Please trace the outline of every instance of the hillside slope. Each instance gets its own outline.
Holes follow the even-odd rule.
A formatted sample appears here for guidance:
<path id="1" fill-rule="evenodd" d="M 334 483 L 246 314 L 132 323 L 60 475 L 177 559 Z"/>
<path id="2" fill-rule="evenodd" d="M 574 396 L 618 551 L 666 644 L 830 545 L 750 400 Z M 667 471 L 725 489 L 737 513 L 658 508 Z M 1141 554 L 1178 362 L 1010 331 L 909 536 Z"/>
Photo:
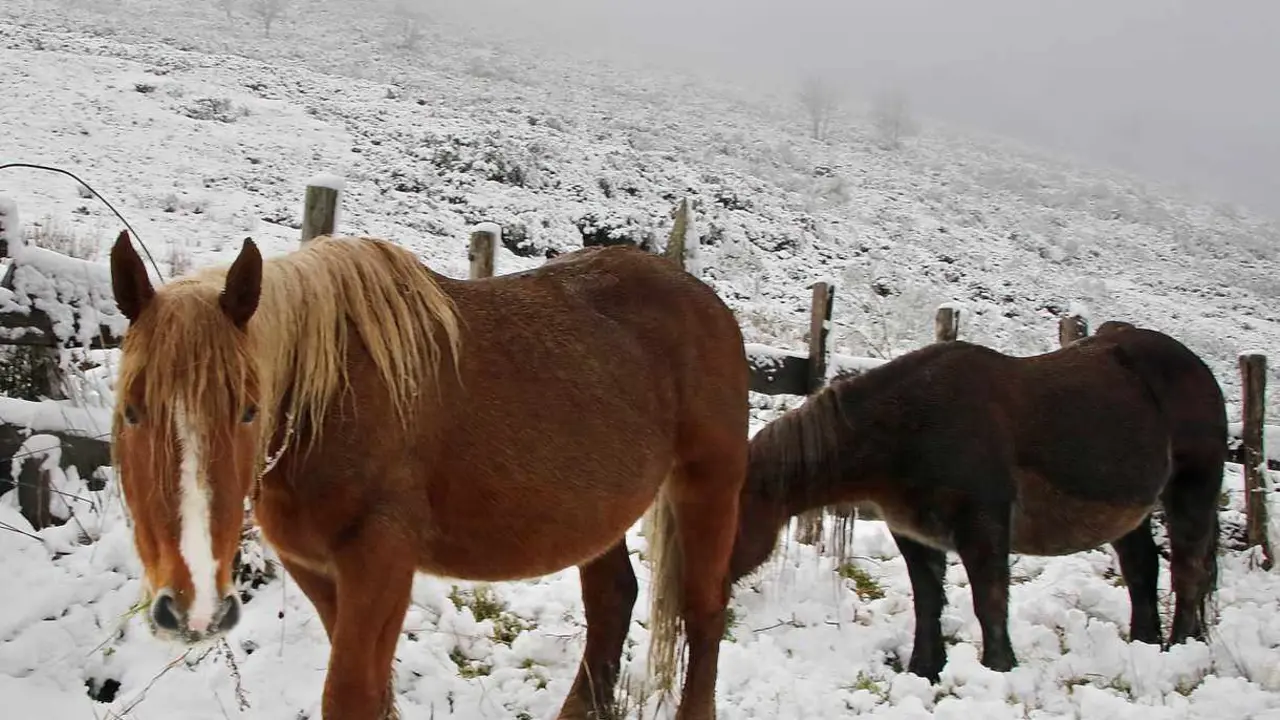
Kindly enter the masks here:
<path id="1" fill-rule="evenodd" d="M 805 119 L 787 105 L 686 78 L 617 69 L 519 48 L 498 50 L 442 26 L 427 26 L 419 52 L 395 49 L 389 5 L 298 2 L 267 38 L 237 4 L 231 24 L 215 4 L 192 11 L 170 0 L 88 4 L 10 0 L 0 7 L 0 159 L 42 162 L 72 169 L 119 206 L 166 271 L 227 259 L 247 234 L 274 254 L 295 247 L 303 182 L 322 171 L 347 178 L 341 230 L 394 237 L 447 275 L 466 274 L 466 229 L 480 219 L 501 222 L 511 243 L 498 257 L 499 272 L 537 266 L 545 253 L 609 233 L 662 244 L 677 199 L 694 197 L 702 273 L 738 311 L 750 340 L 799 347 L 807 325 L 808 283 L 829 277 L 838 283 L 836 349 L 855 354 L 903 351 L 929 340 L 934 304 L 959 299 L 972 309 L 961 334 L 1015 353 L 1052 348 L 1056 316 L 1079 302 L 1099 319 L 1119 317 L 1171 330 L 1209 358 L 1233 395 L 1237 350 L 1276 347 L 1274 225 L 1003 146 L 931 131 L 897 152 L 882 151 L 858 124 L 840 125 L 825 143 L 805 139 Z M 1280 583 L 1235 549 L 1225 553 L 1217 635 L 1166 653 L 1127 643 L 1128 601 L 1108 548 L 1062 558 L 1016 558 L 1009 622 L 1021 668 L 1002 676 L 977 665 L 980 635 L 962 566 L 950 565 L 943 623 L 952 661 L 937 688 L 900 672 L 911 645 L 912 609 L 905 567 L 881 523 L 859 524 L 855 558 L 845 567 L 794 543 L 738 589 L 718 687 L 721 718 L 961 717 L 1024 718 L 1280 718 Z M 0 697 L 22 717 L 316 718 L 328 647 L 313 610 L 291 582 L 278 578 L 252 589 L 244 621 L 223 647 L 182 655 L 152 638 L 129 610 L 138 597 L 140 570 L 114 482 L 97 492 L 69 476 L 75 522 L 30 536 L 10 494 L 0 502 Z M 474 584 L 420 576 L 397 652 L 397 681 L 405 718 L 551 718 L 570 685 L 585 637 L 575 569 L 542 578 L 490 586 L 496 604 L 476 598 Z M 0 194 L 14 198 L 39 240 L 102 259 L 119 222 L 64 177 L 12 170 L 0 173 Z M 625 674 L 643 681 L 647 610 L 641 601 L 633 619 Z M 1240 525 L 1239 469 L 1231 467 L 1225 524 Z M 759 399 L 755 428 L 796 399 Z M 635 531 L 629 540 L 644 599 L 649 575 Z M 1167 563 L 1161 563 L 1164 624 L 1169 622 Z"/>
<path id="2" fill-rule="evenodd" d="M 126 116 L 147 154 L 139 158 L 127 132 L 112 144 L 81 126 L 112 122 L 74 108 L 45 107 L 38 122 L 64 125 L 57 148 L 22 131 L 6 152 L 90 169 L 98 184 L 134 195 L 124 203 L 133 216 L 155 217 L 170 193 L 204 208 L 188 241 L 199 259 L 217 238 L 274 232 L 273 222 L 295 222 L 301 181 L 315 172 L 334 171 L 350 181 L 343 230 L 385 234 L 419 247 L 430 261 L 459 270 L 466 224 L 487 218 L 504 224 L 512 247 L 532 258 L 503 255 L 500 269 L 534 265 L 547 250 L 578 246 L 585 235 L 663 242 L 674 202 L 693 198 L 706 276 L 739 311 L 752 340 L 794 346 L 804 331 L 808 284 L 824 277 L 842 285 L 836 304 L 837 349 L 856 354 L 893 354 L 928 341 L 934 305 L 962 300 L 971 310 L 963 335 L 1017 354 L 1052 348 L 1055 318 L 1076 304 L 1097 319 L 1121 318 L 1170 331 L 1210 358 L 1234 400 L 1237 351 L 1277 346 L 1277 224 L 1226 208 L 1170 199 L 1137 183 L 934 129 L 895 152 L 882 150 L 855 116 L 837 124 L 824 143 L 806 138 L 806 121 L 790 98 L 753 98 L 738 89 L 542 56 L 518 47 L 495 48 L 426 18 L 418 50 L 397 48 L 399 17 L 387 3 L 294 3 L 268 39 L 244 7 L 229 20 L 214 6 L 195 13 L 167 0 L 129 0 L 107 7 L 13 0 L 0 13 L 22 21 L 5 29 L 4 44 L 12 51 L 101 55 L 135 63 L 136 81 L 158 89 L 142 98 L 128 82 L 93 89 Z M 183 121 L 173 135 L 153 136 L 141 116 L 187 111 L 197 95 L 230 100 L 230 123 Z M 185 139 L 205 137 L 219 164 L 214 168 L 183 157 L 166 173 L 153 172 L 155 158 L 185 152 Z M 268 130 L 279 115 L 305 114 L 307 133 L 285 138 Z M 13 176 L 0 178 L 5 187 L 58 187 L 65 202 L 65 182 Z M 31 128 L 30 108 L 5 104 L 10 122 Z M 235 85 L 216 89 L 201 85 L 216 72 L 235 72 Z M 56 75 L 26 81 L 58 83 Z"/>

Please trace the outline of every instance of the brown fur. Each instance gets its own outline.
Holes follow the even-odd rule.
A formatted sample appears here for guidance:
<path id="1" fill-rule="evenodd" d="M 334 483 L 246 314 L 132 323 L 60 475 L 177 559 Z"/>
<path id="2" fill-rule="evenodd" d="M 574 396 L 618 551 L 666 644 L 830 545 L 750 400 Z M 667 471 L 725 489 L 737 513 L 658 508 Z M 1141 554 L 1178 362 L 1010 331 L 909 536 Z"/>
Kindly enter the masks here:
<path id="1" fill-rule="evenodd" d="M 679 718 L 713 718 L 716 662 L 728 595 L 727 569 L 746 464 L 747 368 L 740 333 L 731 313 L 710 288 L 659 257 L 624 247 L 570 254 L 536 271 L 478 281 L 458 281 L 434 273 L 391 243 L 365 238 L 320 238 L 294 253 L 261 263 L 261 298 L 242 331 L 235 324 L 236 311 L 255 296 L 224 269 L 209 270 L 153 292 L 124 234 L 111 258 L 118 305 L 131 316 L 118 406 L 163 407 L 168 397 L 187 397 L 209 432 L 233 435 L 229 444 L 256 462 L 207 469 L 215 507 L 242 503 L 266 454 L 280 452 L 278 462 L 262 479 L 254 516 L 286 567 L 316 607 L 333 644 L 324 695 L 324 718 L 374 720 L 384 709 L 394 649 L 415 571 L 486 581 L 515 580 L 580 566 L 588 623 L 587 653 L 561 717 L 605 717 L 637 588 L 623 541 L 626 529 L 652 507 L 651 553 L 665 548 L 653 570 L 654 675 L 672 681 L 677 649 L 673 634 L 684 627 L 689 654 Z M 166 426 L 118 424 L 116 447 L 140 549 L 154 587 L 182 586 L 182 562 L 166 529 L 176 523 L 163 501 L 175 464 L 143 462 L 151 447 L 169 451 L 174 435 Z M 252 400 L 262 405 L 252 432 L 235 424 L 234 412 Z M 250 267 L 257 251 L 248 242 L 240 258 Z M 231 519 L 218 517 L 214 534 L 230 532 Z M 188 367 L 173 360 L 207 358 Z M 178 559 L 165 567 L 156 553 Z"/>
<path id="2" fill-rule="evenodd" d="M 1004 627 L 1009 552 L 1055 556 L 1113 543 L 1131 589 L 1134 639 L 1158 643 L 1155 607 L 1155 547 L 1150 538 L 1149 515 L 1162 501 L 1170 527 L 1177 608 L 1171 641 L 1204 636 L 1204 606 L 1216 583 L 1217 502 L 1227 448 L 1225 408 L 1219 385 L 1203 362 L 1173 338 L 1121 322 L 1109 322 L 1095 335 L 1052 353 L 1020 359 L 964 342 L 939 343 L 910 353 L 855 378 L 836 382 L 761 430 L 753 438 L 731 573 L 735 581 L 767 560 L 787 519 L 813 509 L 853 502 L 875 505 L 907 558 L 917 599 L 917 635 L 911 670 L 935 679 L 942 663 L 942 641 L 936 630 L 943 552 L 958 550 L 974 585 L 974 603 L 984 629 L 984 663 L 1002 670 L 1015 664 Z"/>

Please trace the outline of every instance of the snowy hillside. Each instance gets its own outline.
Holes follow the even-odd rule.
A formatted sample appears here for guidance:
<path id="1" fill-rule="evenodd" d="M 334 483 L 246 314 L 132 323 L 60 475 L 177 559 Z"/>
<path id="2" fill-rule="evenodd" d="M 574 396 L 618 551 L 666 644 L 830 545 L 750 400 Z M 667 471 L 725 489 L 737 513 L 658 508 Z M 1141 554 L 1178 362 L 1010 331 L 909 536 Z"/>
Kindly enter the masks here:
<path id="1" fill-rule="evenodd" d="M 425 19 L 416 49 L 400 47 L 406 20 L 388 3 L 290 2 L 267 38 L 248 0 L 189 7 L 173 0 L 121 0 L 98 3 L 8 0 L 0 8 L 0 161 L 42 162 L 73 170 L 120 207 L 166 272 L 226 259 L 249 234 L 271 254 L 295 248 L 304 181 L 320 171 L 346 179 L 340 231 L 393 237 L 447 275 L 466 275 L 466 228 L 484 219 L 502 223 L 509 246 L 499 251 L 498 272 L 537 266 L 547 252 L 581 246 L 584 237 L 621 236 L 662 246 L 678 199 L 693 198 L 702 272 L 738 313 L 750 341 L 802 348 L 812 281 L 836 281 L 834 350 L 855 355 L 898 353 L 929 341 L 935 305 L 958 300 L 970 308 L 960 335 L 1018 354 L 1053 348 L 1057 316 L 1080 305 L 1098 322 L 1117 317 L 1173 332 L 1212 363 L 1231 399 L 1238 398 L 1237 352 L 1280 347 L 1278 225 L 1240 212 L 1201 204 L 1004 145 L 930 129 L 897 151 L 882 150 L 860 118 L 845 117 L 822 143 L 807 138 L 807 120 L 792 98 L 753 98 L 743 90 L 486 43 Z M 1010 625 L 1023 667 L 1003 677 L 977 665 L 979 631 L 959 564 L 948 572 L 950 664 L 938 688 L 898 671 L 910 648 L 913 619 L 905 567 L 880 523 L 862 523 L 854 571 L 795 545 L 735 593 L 733 636 L 722 653 L 721 718 L 837 718 L 861 711 L 876 717 L 1280 718 L 1280 583 L 1233 550 L 1226 553 L 1218 638 L 1163 654 L 1127 644 L 1128 600 L 1109 549 L 1059 559 L 1017 558 Z M 151 638 L 129 610 L 138 597 L 138 569 L 113 483 L 96 492 L 70 477 L 78 520 L 34 538 L 0 530 L 0 702 L 20 701 L 19 717 L 316 718 L 328 647 L 314 613 L 292 583 L 276 579 L 256 589 L 226 647 L 184 656 Z M 572 679 L 585 637 L 575 569 L 537 580 L 491 586 L 503 609 L 472 597 L 472 584 L 420 577 L 396 658 L 405 718 L 552 718 Z M 36 241 L 101 260 L 120 223 L 63 177 L 12 169 L 0 172 L 0 195 L 13 198 Z M 643 678 L 645 602 L 636 607 L 630 671 Z M 756 398 L 759 424 L 793 400 Z M 11 496 L 0 500 L 0 522 L 24 530 Z M 1233 466 L 1228 523 L 1238 524 L 1240 476 Z M 635 560 L 643 589 L 648 566 Z"/>

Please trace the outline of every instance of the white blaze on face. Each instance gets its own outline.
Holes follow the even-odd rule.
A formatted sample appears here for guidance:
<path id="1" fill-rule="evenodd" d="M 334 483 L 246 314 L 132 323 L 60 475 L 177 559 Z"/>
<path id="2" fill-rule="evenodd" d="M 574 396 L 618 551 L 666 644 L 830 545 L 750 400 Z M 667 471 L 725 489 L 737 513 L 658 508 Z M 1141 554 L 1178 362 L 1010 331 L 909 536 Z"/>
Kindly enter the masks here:
<path id="1" fill-rule="evenodd" d="M 210 493 L 204 466 L 205 454 L 199 438 L 188 421 L 184 408 L 179 401 L 175 408 L 174 421 L 180 452 L 180 551 L 191 577 L 193 593 L 187 612 L 187 624 L 192 631 L 201 633 L 208 629 L 217 605 L 216 571 L 217 566 L 212 547 Z"/>

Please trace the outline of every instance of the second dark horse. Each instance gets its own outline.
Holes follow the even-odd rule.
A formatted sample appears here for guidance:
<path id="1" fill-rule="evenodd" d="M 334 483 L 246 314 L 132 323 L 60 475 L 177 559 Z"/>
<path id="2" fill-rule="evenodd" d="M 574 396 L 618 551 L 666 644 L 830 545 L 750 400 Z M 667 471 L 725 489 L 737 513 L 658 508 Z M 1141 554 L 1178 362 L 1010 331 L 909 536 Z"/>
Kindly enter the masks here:
<path id="1" fill-rule="evenodd" d="M 981 661 L 988 668 L 1004 672 L 1017 665 L 1007 630 L 1009 554 L 1062 555 L 1112 544 L 1131 597 L 1131 640 L 1161 644 L 1157 599 L 1158 551 L 1151 532 L 1151 513 L 1162 503 L 1170 534 L 1172 586 L 1177 599 L 1169 642 L 1206 638 L 1205 608 L 1217 582 L 1218 504 L 1228 446 L 1223 393 L 1212 372 L 1195 354 L 1167 334 L 1110 321 L 1090 337 L 1044 355 L 1017 358 L 966 342 L 939 343 L 914 351 L 854 378 L 836 382 L 756 433 L 750 445 L 749 475 L 740 503 L 740 525 L 730 573 L 735 582 L 767 560 L 787 519 L 802 512 L 839 503 L 870 503 L 879 509 L 905 559 L 913 590 L 916 627 L 908 671 L 937 682 L 946 657 L 940 624 L 946 551 L 957 551 L 966 569 L 983 638 Z"/>

